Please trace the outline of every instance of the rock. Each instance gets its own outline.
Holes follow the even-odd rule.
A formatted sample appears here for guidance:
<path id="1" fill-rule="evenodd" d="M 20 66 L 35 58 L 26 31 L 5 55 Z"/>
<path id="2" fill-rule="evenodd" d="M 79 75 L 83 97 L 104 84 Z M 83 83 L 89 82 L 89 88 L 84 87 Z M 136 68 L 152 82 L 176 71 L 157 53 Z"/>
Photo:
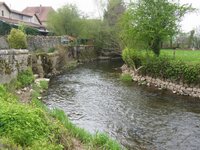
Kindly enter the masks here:
<path id="1" fill-rule="evenodd" d="M 37 97 L 38 100 L 42 100 L 42 97 Z"/>
<path id="2" fill-rule="evenodd" d="M 15 92 L 20 95 L 22 92 L 20 91 Z"/>
<path id="3" fill-rule="evenodd" d="M 186 89 L 183 90 L 183 95 L 189 95 L 191 93 Z"/>
<path id="4" fill-rule="evenodd" d="M 178 92 L 174 90 L 173 93 L 174 94 L 176 94 Z"/>
<path id="5" fill-rule="evenodd" d="M 141 81 L 144 81 L 147 80 L 143 77 L 141 77 Z"/>
<path id="6" fill-rule="evenodd" d="M 34 78 L 36 79 L 40 77 L 39 76 L 38 74 L 34 74 Z"/>
<path id="7" fill-rule="evenodd" d="M 21 90 L 24 92 L 25 92 L 29 89 L 26 87 Z"/>

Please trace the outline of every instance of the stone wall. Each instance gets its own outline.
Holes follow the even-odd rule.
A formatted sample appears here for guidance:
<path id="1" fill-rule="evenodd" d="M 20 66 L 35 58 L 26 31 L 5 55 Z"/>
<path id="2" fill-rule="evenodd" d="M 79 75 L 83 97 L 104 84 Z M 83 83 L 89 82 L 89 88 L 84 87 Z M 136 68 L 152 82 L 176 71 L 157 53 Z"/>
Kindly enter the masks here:
<path id="1" fill-rule="evenodd" d="M 9 49 L 9 46 L 5 36 L 1 36 L 0 39 L 0 49 Z"/>
<path id="2" fill-rule="evenodd" d="M 13 79 L 17 77 L 18 72 L 25 70 L 26 70 L 29 64 L 29 51 L 27 50 L 19 50 L 11 49 L 9 50 L 0 50 L 0 83 L 5 84 L 3 83 L 8 83 Z"/>
<path id="3" fill-rule="evenodd" d="M 27 40 L 28 48 L 26 48 L 32 51 L 37 50 L 43 50 L 47 52 L 50 48 L 54 48 L 58 46 L 59 45 L 61 45 L 61 36 L 27 36 Z M 0 49 L 9 49 L 9 45 L 7 41 L 7 37 L 5 36 L 1 36 L 0 39 Z"/>
<path id="4" fill-rule="evenodd" d="M 29 36 L 27 37 L 28 49 L 34 51 L 32 50 L 37 50 L 41 49 L 47 52 L 50 48 L 54 48 L 60 45 L 61 45 L 61 36 Z"/>
<path id="5" fill-rule="evenodd" d="M 182 84 L 177 84 L 170 81 L 166 81 L 156 78 L 157 79 L 147 76 L 142 76 L 140 75 L 132 69 L 129 68 L 125 65 L 124 64 L 121 68 L 123 73 L 126 74 L 130 74 L 132 77 L 133 81 L 138 82 L 139 85 L 145 85 L 149 87 L 154 87 L 160 90 L 166 89 L 169 90 L 175 94 L 181 95 L 194 97 L 196 98 L 200 98 L 200 85 L 194 86 L 190 86 Z"/>

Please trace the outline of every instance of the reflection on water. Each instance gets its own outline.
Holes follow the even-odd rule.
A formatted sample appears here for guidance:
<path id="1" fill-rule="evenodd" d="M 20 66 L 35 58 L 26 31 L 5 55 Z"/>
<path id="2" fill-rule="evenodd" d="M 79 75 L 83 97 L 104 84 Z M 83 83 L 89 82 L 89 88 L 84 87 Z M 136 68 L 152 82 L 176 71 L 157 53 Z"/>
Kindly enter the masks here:
<path id="1" fill-rule="evenodd" d="M 71 120 L 77 125 L 86 129 L 92 133 L 99 131 L 106 132 L 111 136 L 119 141 L 123 145 L 129 149 L 135 149 L 178 150 L 196 150 L 200 149 L 200 101 L 187 97 L 182 97 L 170 94 L 166 91 L 160 91 L 138 86 L 134 82 L 131 86 L 123 83 L 119 80 L 120 73 L 116 68 L 121 66 L 122 62 L 117 61 L 113 62 L 106 61 L 102 62 L 97 62 L 83 65 L 74 70 L 65 73 L 52 79 L 50 83 L 50 87 L 46 98 L 47 104 L 51 107 L 58 107 L 64 110 Z"/>

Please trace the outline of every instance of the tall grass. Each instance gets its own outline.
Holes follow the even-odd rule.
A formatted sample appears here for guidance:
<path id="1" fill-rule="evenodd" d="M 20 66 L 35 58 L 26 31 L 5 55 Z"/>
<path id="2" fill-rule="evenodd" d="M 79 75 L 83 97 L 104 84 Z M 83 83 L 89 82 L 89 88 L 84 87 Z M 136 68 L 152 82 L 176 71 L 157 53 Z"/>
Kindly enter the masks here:
<path id="1" fill-rule="evenodd" d="M 69 120 L 65 114 L 64 111 L 58 109 L 54 109 L 51 113 L 53 117 L 57 118 L 68 130 L 73 137 L 77 138 L 83 143 L 84 143 L 87 148 L 88 149 L 95 150 L 93 149 L 112 150 L 119 150 L 123 149 L 121 147 L 116 141 L 112 140 L 107 136 L 109 135 L 97 133 L 94 135 L 92 135 L 83 129 L 76 126 L 72 123 Z"/>

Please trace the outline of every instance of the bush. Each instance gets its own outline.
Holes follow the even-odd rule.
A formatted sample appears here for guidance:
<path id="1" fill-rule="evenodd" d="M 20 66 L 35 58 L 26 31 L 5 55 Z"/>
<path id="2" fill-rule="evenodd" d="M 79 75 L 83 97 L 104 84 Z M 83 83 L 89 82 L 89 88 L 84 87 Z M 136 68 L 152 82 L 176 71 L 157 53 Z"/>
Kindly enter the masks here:
<path id="1" fill-rule="evenodd" d="M 21 149 L 34 150 L 53 150 L 72 149 L 72 142 L 69 137 L 67 129 L 65 129 L 60 122 L 52 118 L 46 110 L 45 105 L 40 102 L 35 100 L 34 102 L 28 105 L 19 103 L 15 97 L 11 94 L 7 92 L 6 88 L 2 85 L 0 85 L 0 147 L 4 149 Z"/>
<path id="2" fill-rule="evenodd" d="M 10 48 L 21 49 L 26 49 L 27 47 L 27 43 L 26 34 L 24 34 L 21 30 L 17 29 L 15 29 L 13 28 L 8 36 L 8 38 L 7 38 Z"/>
<path id="3" fill-rule="evenodd" d="M 17 81 L 21 84 L 21 87 L 25 87 L 31 84 L 31 82 L 32 84 L 34 80 L 34 76 L 31 68 L 28 68 L 28 69 L 19 73 L 17 77 Z"/>
<path id="4" fill-rule="evenodd" d="M 156 57 L 150 54 L 151 55 L 145 55 L 144 52 L 136 52 L 133 50 L 129 49 L 125 49 L 122 55 L 125 62 L 127 64 L 131 67 L 134 66 L 138 67 L 142 66 L 141 70 L 138 72 L 141 74 L 150 76 L 154 78 L 168 79 L 172 81 L 172 82 L 176 82 L 178 83 L 180 82 L 188 84 L 194 84 L 196 85 L 200 83 L 200 64 L 188 64 L 184 62 L 177 60 L 173 60 L 173 59 L 166 56 L 164 56 Z"/>

